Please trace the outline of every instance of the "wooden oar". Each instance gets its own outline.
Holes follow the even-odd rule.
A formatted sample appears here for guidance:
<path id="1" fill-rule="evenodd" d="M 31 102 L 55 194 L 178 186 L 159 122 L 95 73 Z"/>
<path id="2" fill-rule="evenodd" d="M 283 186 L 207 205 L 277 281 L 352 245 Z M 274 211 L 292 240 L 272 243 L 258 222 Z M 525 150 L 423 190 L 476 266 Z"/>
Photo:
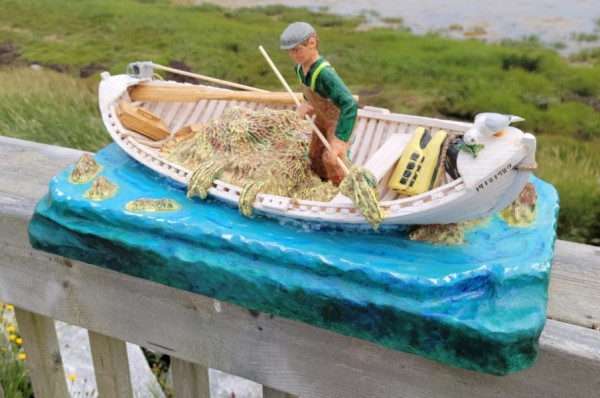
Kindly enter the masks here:
<path id="1" fill-rule="evenodd" d="M 194 85 L 181 85 L 173 86 L 172 84 L 158 81 L 140 83 L 132 87 L 129 92 L 130 98 L 134 101 L 180 102 L 197 102 L 203 100 L 253 101 L 254 102 L 288 104 L 289 105 L 294 104 L 293 99 L 285 92 L 261 92 L 245 91 L 225 89 L 208 89 L 202 86 Z M 302 93 L 295 93 L 296 98 L 302 98 Z"/>
<path id="2" fill-rule="evenodd" d="M 139 62 L 133 63 L 139 66 L 147 65 L 155 69 L 161 70 L 178 74 L 185 76 L 192 77 L 197 79 L 214 83 L 222 85 L 236 88 L 249 91 L 263 92 L 267 92 L 267 90 L 260 89 L 235 83 L 206 76 L 177 69 L 156 64 L 150 61 L 145 62 Z"/>
<path id="3" fill-rule="evenodd" d="M 293 92 L 283 77 L 262 46 L 258 46 L 259 49 L 274 72 L 288 93 L 292 96 L 297 107 L 300 108 L 300 103 L 298 99 Z M 310 117 L 307 115 L 305 115 L 306 120 L 309 122 L 313 130 L 317 135 L 327 150 L 331 152 L 331 147 L 329 143 Z M 342 159 L 337 155 L 337 162 L 344 172 L 346 176 L 349 174 L 349 171 Z"/>

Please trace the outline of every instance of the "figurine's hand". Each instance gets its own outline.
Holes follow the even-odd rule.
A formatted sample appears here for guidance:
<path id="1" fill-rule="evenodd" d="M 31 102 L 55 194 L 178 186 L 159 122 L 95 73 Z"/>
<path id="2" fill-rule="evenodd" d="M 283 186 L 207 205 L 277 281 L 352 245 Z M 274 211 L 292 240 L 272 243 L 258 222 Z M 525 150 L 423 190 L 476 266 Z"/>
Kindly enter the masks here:
<path id="1" fill-rule="evenodd" d="M 329 141 L 331 147 L 331 151 L 329 153 L 330 158 L 329 163 L 333 165 L 337 164 L 337 156 L 343 161 L 345 161 L 347 152 L 348 144 L 334 135 Z"/>
<path id="2" fill-rule="evenodd" d="M 305 119 L 305 115 L 307 115 L 307 114 L 312 117 L 314 113 L 314 109 L 312 105 L 307 101 L 303 101 L 300 105 L 300 107 L 298 111 L 299 115 L 302 119 Z"/>

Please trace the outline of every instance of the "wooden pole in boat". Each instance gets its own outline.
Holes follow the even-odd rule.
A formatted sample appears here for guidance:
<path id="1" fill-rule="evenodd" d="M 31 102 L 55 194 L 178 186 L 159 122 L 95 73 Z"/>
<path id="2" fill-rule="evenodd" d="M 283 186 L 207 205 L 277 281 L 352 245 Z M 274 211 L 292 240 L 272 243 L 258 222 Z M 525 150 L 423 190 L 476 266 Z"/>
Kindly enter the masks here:
<path id="1" fill-rule="evenodd" d="M 262 46 L 259 46 L 258 48 L 282 84 L 286 90 L 293 98 L 295 103 L 298 108 L 301 106 L 299 101 L 281 74 L 276 66 L 272 61 Z M 310 117 L 307 115 L 305 115 L 306 120 L 309 122 L 313 130 L 317 135 L 322 142 L 326 149 L 331 152 L 331 147 L 329 143 Z M 349 173 L 349 171 L 342 159 L 337 155 L 337 162 L 347 176 Z"/>
<path id="2" fill-rule="evenodd" d="M 159 64 L 151 63 L 152 68 L 182 75 L 195 78 L 201 80 L 210 82 L 226 86 L 232 87 L 249 91 L 262 92 L 267 92 L 267 90 L 260 89 L 235 83 L 210 77 L 189 72 L 173 68 L 160 65 Z"/>

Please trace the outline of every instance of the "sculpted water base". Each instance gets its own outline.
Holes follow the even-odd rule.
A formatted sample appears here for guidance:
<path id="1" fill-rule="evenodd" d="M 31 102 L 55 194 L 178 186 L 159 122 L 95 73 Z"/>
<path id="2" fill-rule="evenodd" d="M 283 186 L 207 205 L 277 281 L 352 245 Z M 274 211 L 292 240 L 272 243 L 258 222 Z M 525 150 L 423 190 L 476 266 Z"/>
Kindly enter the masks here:
<path id="1" fill-rule="evenodd" d="M 553 253 L 558 205 L 557 193 L 552 186 L 532 176 L 539 198 L 537 218 L 532 226 L 513 229 L 498 217 L 466 234 L 467 243 L 460 246 L 446 246 L 410 241 L 402 230 L 345 230 L 290 223 L 258 216 L 250 219 L 217 201 L 187 200 L 184 187 L 177 186 L 131 159 L 114 143 L 97 153 L 95 158 L 102 168 L 99 174 L 118 186 L 115 195 L 101 201 L 84 197 L 92 183 L 76 184 L 69 181 L 72 166 L 51 180 L 49 193 L 39 202 L 29 227 L 31 244 L 36 248 L 229 302 L 251 309 L 293 319 L 455 366 L 498 375 L 505 375 L 531 366 L 536 359 L 539 338 L 546 319 L 547 290 Z M 129 211 L 126 204 L 142 198 L 167 200 L 178 204 L 170 211 Z"/>

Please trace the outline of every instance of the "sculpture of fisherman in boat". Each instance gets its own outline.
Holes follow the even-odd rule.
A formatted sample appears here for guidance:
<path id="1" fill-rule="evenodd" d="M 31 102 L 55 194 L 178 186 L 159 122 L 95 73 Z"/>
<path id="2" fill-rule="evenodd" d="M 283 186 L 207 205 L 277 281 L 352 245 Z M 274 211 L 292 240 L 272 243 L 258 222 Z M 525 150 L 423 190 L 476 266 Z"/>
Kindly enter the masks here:
<path id="1" fill-rule="evenodd" d="M 173 180 L 188 186 L 188 194 L 200 174 L 198 165 L 176 159 L 163 149 L 186 129 L 201 137 L 222 118 L 221 128 L 235 119 L 237 127 L 254 126 L 246 120 L 287 119 L 283 111 L 292 111 L 294 102 L 305 96 L 305 102 L 298 107 L 302 114 L 315 114 L 314 123 L 328 136 L 319 145 L 313 132 L 309 146 L 308 139 L 311 129 L 290 118 L 290 124 L 301 128 L 290 136 L 290 142 L 303 143 L 290 155 L 290 144 L 273 142 L 274 153 L 297 159 L 309 148 L 313 167 L 322 179 L 346 183 L 351 175 L 340 174 L 349 147 L 353 171 L 359 168 L 370 171 L 354 175 L 372 176 L 372 183 L 377 190 L 363 201 L 369 203 L 374 196 L 377 207 L 370 218 L 357 204 L 360 195 L 349 199 L 347 193 L 322 196 L 297 195 L 289 181 L 299 179 L 300 173 L 289 167 L 274 169 L 265 167 L 265 151 L 257 150 L 254 155 L 264 163 L 253 182 L 230 178 L 241 169 L 237 153 L 211 155 L 200 159 L 205 170 L 201 192 L 214 198 L 257 214 L 318 224 L 333 224 L 339 226 L 356 226 L 446 224 L 483 218 L 504 209 L 519 195 L 535 166 L 536 141 L 534 136 L 508 125 L 501 137 L 481 135 L 477 143 L 483 148 L 477 157 L 461 151 L 448 162 L 449 157 L 439 156 L 449 138 L 461 136 L 474 125 L 469 123 L 390 113 L 387 109 L 365 106 L 356 111 L 356 103 L 333 69 L 318 54 L 318 40 L 313 28 L 307 23 L 293 23 L 280 36 L 280 47 L 287 50 L 298 63 L 296 71 L 303 85 L 304 94 L 276 93 L 194 74 L 205 81 L 235 88 L 231 90 L 207 85 L 194 85 L 155 80 L 152 70 L 168 68 L 148 62 L 138 62 L 131 65 L 132 74 L 111 76 L 105 71 L 99 90 L 99 105 L 107 131 L 124 151 L 144 165 Z M 119 111 L 132 106 L 142 113 L 151 113 L 143 117 L 159 120 L 162 127 L 158 137 L 128 126 Z M 248 143 L 263 139 L 251 127 L 246 127 L 238 136 Z M 273 180 L 272 189 L 263 189 L 256 183 L 261 175 Z M 216 147 L 201 146 L 207 154 L 231 145 L 220 145 Z M 338 92 L 322 88 L 333 81 L 338 85 Z M 311 178 L 299 162 L 297 168 L 307 181 Z M 242 105 L 246 111 L 230 109 Z M 278 141 L 281 135 L 270 133 Z M 322 148 L 331 144 L 331 151 Z M 437 151 L 430 150 L 435 143 Z M 337 165 L 330 167 L 335 158 Z"/>

